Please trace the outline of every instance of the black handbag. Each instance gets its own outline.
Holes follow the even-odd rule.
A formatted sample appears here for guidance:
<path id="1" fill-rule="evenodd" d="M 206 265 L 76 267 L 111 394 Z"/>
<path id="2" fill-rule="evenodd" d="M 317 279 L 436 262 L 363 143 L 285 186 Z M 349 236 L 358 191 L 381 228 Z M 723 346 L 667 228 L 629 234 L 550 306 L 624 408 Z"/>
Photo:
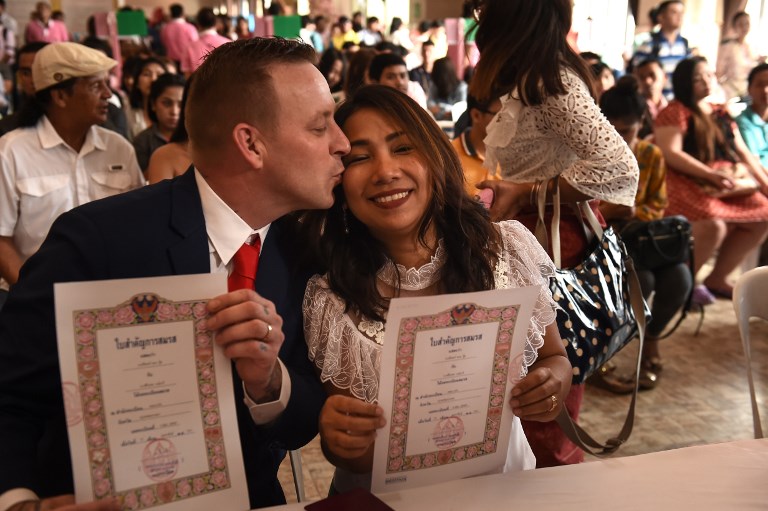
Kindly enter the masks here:
<path id="1" fill-rule="evenodd" d="M 642 270 L 651 270 L 679 263 L 689 264 L 691 259 L 693 242 L 691 225 L 684 216 L 673 216 L 650 221 L 631 221 L 618 231 L 625 244 L 630 255 L 633 259 L 636 268 Z"/>
<path id="2" fill-rule="evenodd" d="M 635 267 L 639 270 L 653 271 L 667 266 L 679 264 L 686 264 L 691 275 L 691 281 L 695 282 L 694 267 L 694 255 L 692 230 L 690 222 L 684 216 L 672 216 L 652 221 L 632 221 L 624 225 L 619 231 L 620 236 L 633 260 Z M 660 340 L 671 336 L 686 318 L 691 306 L 693 287 L 691 287 L 681 314 L 676 323 L 663 334 L 655 339 Z M 704 311 L 701 307 L 701 318 L 699 322 L 699 329 L 703 320 Z"/>
<path id="3" fill-rule="evenodd" d="M 584 201 L 578 204 L 579 217 L 585 229 L 587 224 L 594 235 L 593 246 L 580 265 L 569 269 L 561 268 L 560 241 L 559 237 L 560 205 L 558 182 L 555 177 L 553 190 L 552 247 L 551 253 L 556 267 L 556 274 L 549 284 L 553 297 L 559 306 L 556 319 L 560 335 L 573 368 L 573 384 L 580 384 L 632 340 L 638 338 L 639 344 L 636 367 L 635 389 L 624 426 L 619 434 L 603 444 L 593 439 L 572 420 L 564 408 L 556 420 L 572 441 L 591 454 L 606 454 L 614 452 L 629 436 L 632 430 L 645 324 L 651 315 L 644 301 L 632 260 L 623 243 L 612 228 L 603 229 L 588 204 Z M 538 200 L 539 218 L 536 229 L 537 238 L 547 249 L 547 235 L 543 217 L 547 186 L 540 186 Z M 600 453 L 591 450 L 600 449 Z"/>

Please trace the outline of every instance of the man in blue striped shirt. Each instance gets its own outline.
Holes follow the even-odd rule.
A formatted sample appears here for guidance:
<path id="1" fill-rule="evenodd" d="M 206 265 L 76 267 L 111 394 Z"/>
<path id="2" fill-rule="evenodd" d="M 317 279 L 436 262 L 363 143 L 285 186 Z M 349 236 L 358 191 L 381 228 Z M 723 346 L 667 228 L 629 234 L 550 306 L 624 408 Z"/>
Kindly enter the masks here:
<path id="1" fill-rule="evenodd" d="M 661 64 L 667 78 L 664 88 L 664 96 L 668 99 L 672 99 L 673 95 L 671 77 L 674 70 L 678 63 L 691 55 L 688 40 L 680 35 L 680 28 L 682 24 L 684 11 L 684 3 L 680 0 L 669 0 L 661 3 L 658 8 L 657 17 L 660 28 L 657 32 L 652 32 L 647 40 L 638 47 L 632 59 L 632 68 L 636 67 L 639 63 L 651 58 L 657 59 Z"/>

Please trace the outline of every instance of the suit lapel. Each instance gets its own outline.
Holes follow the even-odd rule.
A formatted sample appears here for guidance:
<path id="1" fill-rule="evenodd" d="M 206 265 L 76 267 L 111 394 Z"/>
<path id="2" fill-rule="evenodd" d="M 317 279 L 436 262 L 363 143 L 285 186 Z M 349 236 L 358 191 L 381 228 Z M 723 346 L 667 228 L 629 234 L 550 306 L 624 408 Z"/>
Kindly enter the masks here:
<path id="1" fill-rule="evenodd" d="M 202 206 L 195 178 L 193 166 L 187 172 L 173 181 L 171 185 L 171 213 L 170 226 L 180 237 L 179 241 L 169 246 L 168 253 L 174 273 L 178 275 L 204 273 L 210 272 L 210 258 L 208 240 Z"/>
<path id="2" fill-rule="evenodd" d="M 281 223 L 279 219 L 271 224 L 271 225 L 262 250 L 259 262 L 259 269 L 256 281 L 256 292 L 274 303 L 278 311 L 282 310 L 288 290 L 289 272 L 286 262 L 281 251 L 281 240 L 282 232 Z"/>

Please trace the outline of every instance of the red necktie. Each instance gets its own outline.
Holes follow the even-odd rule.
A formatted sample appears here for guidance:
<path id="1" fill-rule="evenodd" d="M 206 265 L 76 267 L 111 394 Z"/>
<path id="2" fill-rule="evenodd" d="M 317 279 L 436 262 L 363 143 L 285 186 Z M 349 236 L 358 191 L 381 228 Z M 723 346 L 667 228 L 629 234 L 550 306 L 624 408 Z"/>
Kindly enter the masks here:
<path id="1" fill-rule="evenodd" d="M 247 242 L 243 244 L 233 257 L 231 271 L 228 280 L 228 288 L 230 292 L 239 289 L 255 289 L 255 279 L 258 266 L 258 262 L 261 243 L 258 234 L 253 237 L 250 244 Z"/>

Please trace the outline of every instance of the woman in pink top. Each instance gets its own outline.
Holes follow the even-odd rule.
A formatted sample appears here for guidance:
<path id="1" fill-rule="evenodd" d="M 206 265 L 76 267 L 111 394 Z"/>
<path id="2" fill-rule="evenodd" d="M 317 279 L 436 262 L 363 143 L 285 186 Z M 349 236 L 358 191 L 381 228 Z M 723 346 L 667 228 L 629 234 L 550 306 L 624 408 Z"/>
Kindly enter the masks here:
<path id="1" fill-rule="evenodd" d="M 64 23 L 51 19 L 52 10 L 50 5 L 45 2 L 38 2 L 33 17 L 27 25 L 25 32 L 25 39 L 27 43 L 36 42 L 46 42 L 50 43 L 59 42 L 66 42 L 70 40 L 68 31 Z"/>

